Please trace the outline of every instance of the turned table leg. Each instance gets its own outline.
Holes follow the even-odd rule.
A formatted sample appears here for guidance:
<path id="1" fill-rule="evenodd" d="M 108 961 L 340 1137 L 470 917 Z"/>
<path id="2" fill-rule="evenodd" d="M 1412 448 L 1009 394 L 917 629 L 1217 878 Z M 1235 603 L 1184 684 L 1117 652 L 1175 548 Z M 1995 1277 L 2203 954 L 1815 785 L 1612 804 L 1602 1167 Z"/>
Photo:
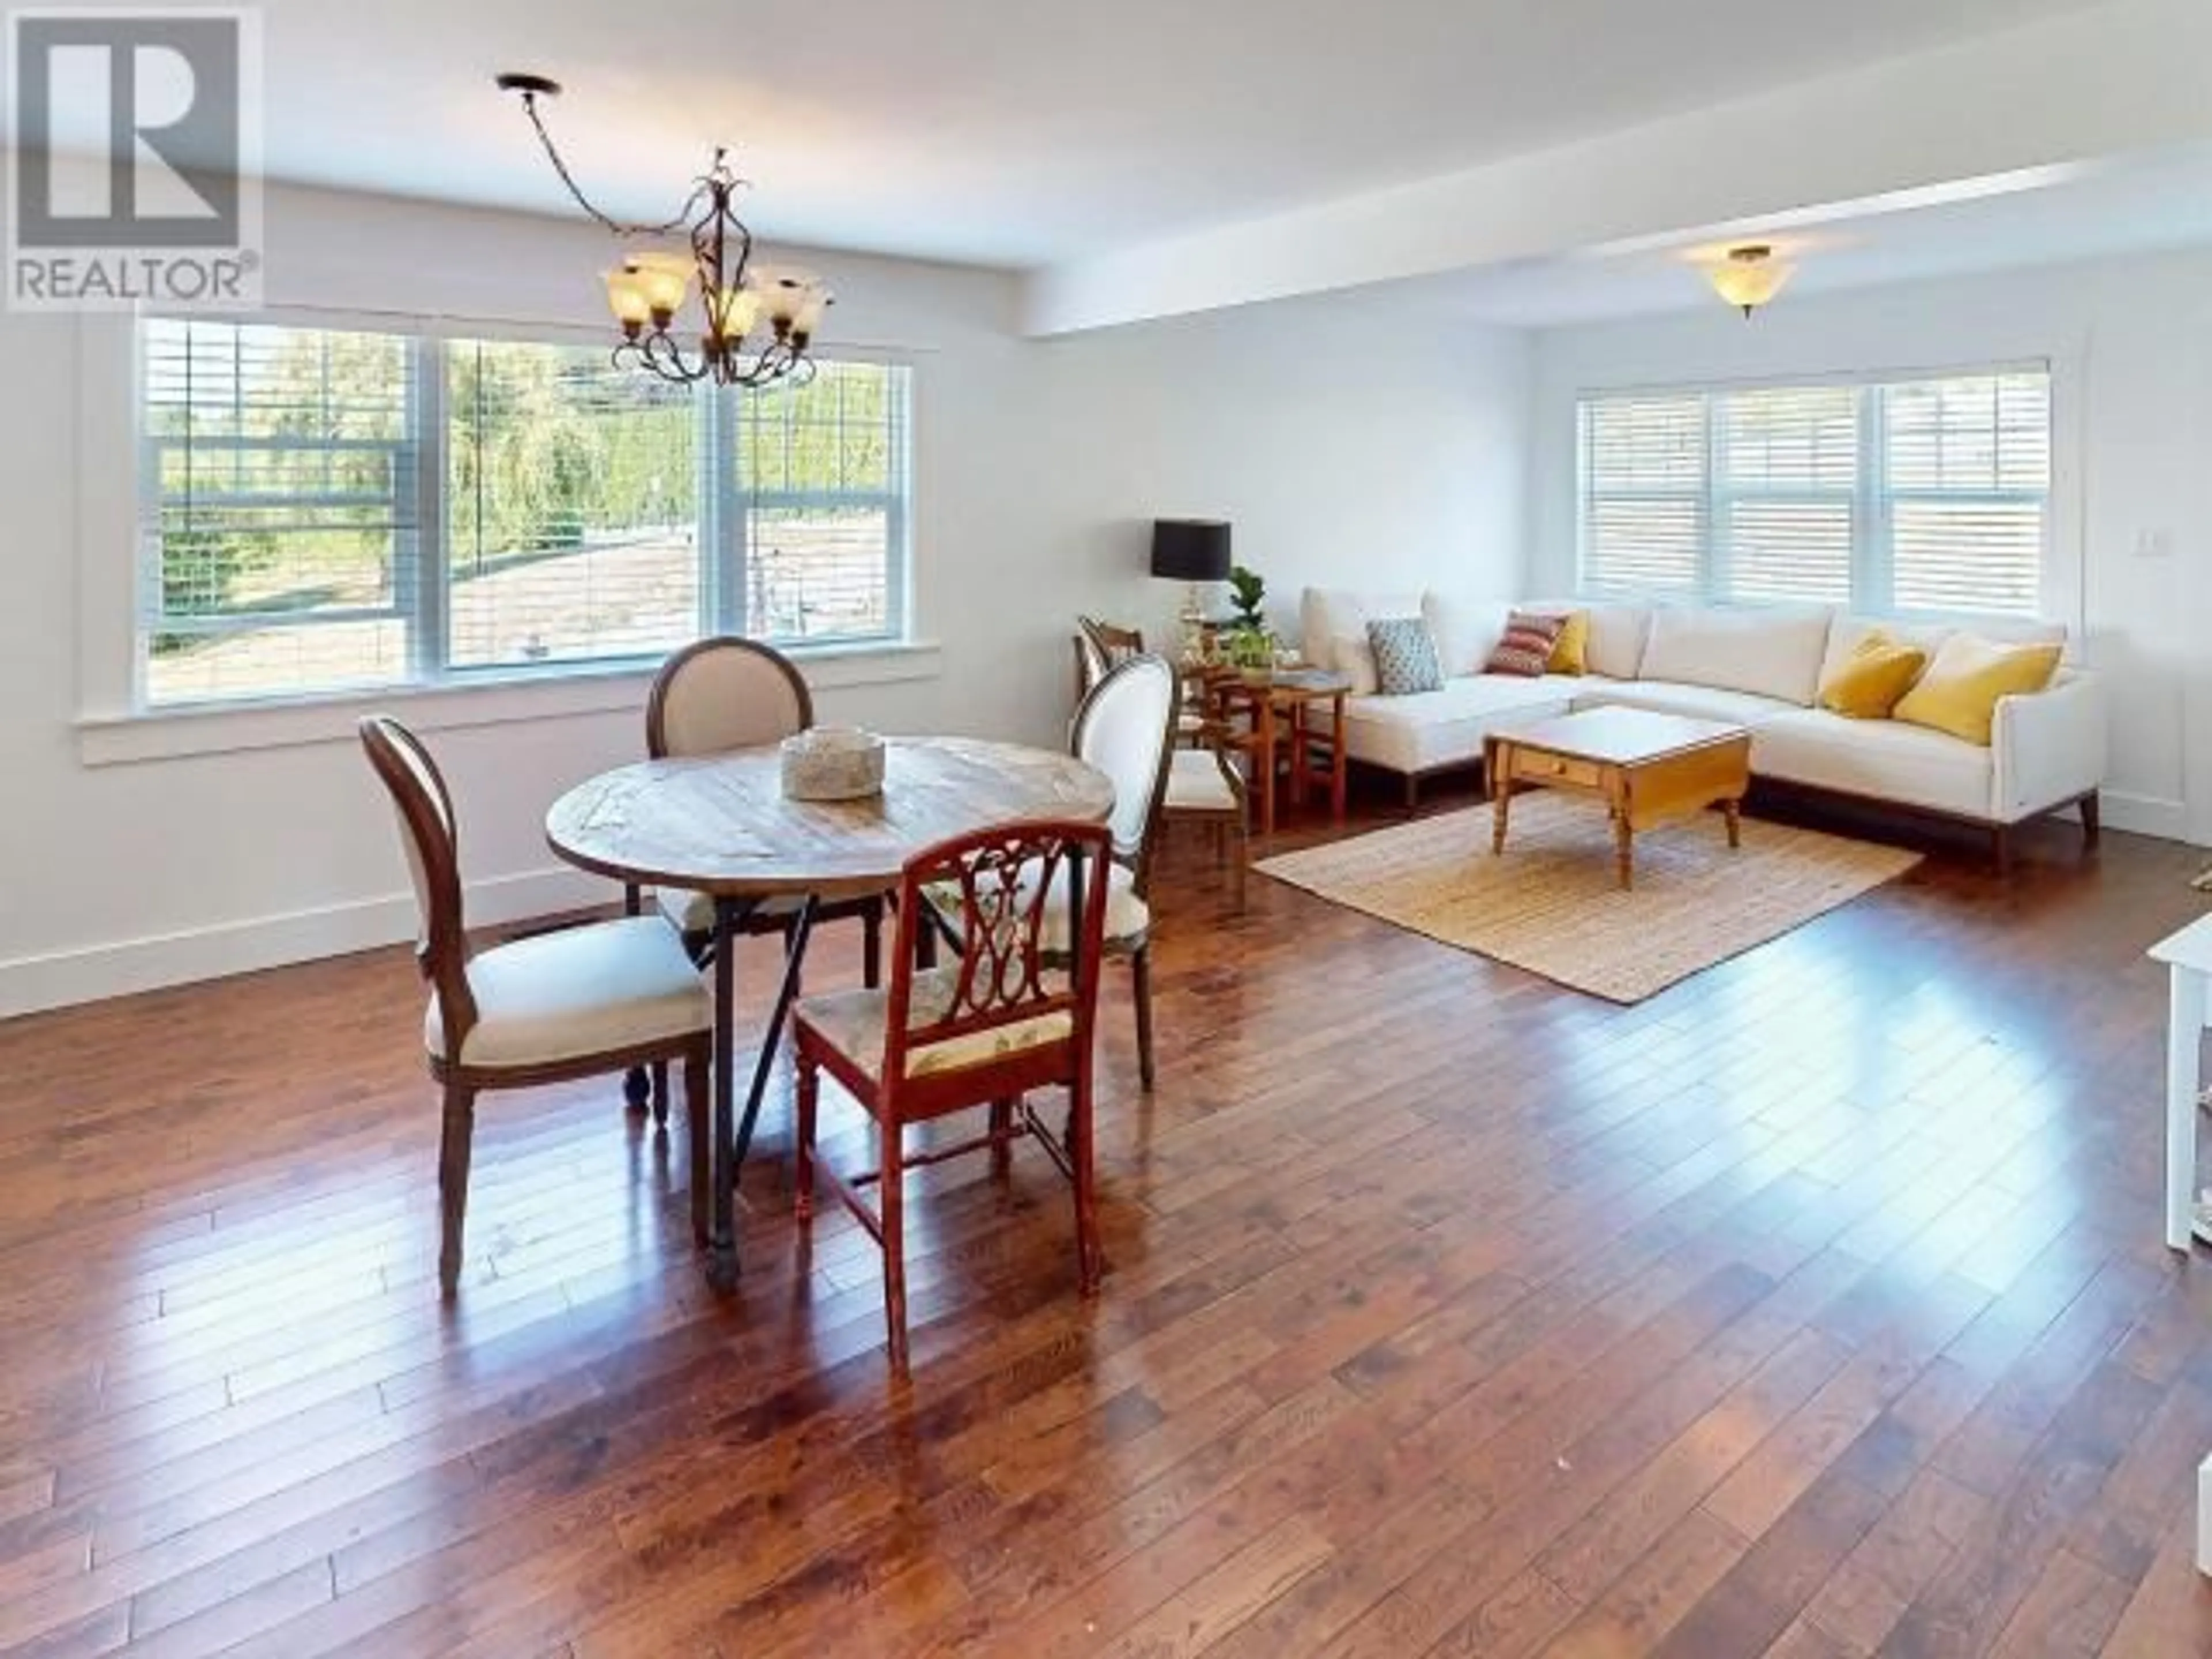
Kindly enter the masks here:
<path id="1" fill-rule="evenodd" d="M 1513 791 L 1511 778 L 1513 751 L 1510 744 L 1499 743 L 1492 750 L 1490 757 L 1491 783 L 1493 802 L 1493 823 L 1492 848 L 1493 855 L 1502 854 L 1507 840 L 1510 815 L 1510 804 Z"/>

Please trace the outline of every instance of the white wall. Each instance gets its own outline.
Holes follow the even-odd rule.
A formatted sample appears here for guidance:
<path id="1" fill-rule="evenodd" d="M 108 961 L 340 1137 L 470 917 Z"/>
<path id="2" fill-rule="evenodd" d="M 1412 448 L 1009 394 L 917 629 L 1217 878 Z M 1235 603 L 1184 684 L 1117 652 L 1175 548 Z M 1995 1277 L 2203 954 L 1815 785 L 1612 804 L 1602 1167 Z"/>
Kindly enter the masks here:
<path id="1" fill-rule="evenodd" d="M 1067 584 L 1066 603 L 1141 618 L 1164 641 L 1183 599 L 1180 585 L 1147 581 L 1132 593 L 1129 574 L 1145 568 L 1152 517 L 1223 518 L 1232 523 L 1234 557 L 1267 580 L 1269 616 L 1286 637 L 1296 638 L 1299 590 L 1308 584 L 1410 589 L 1432 585 L 1471 597 L 1510 597 L 1523 567 L 1528 358 L 1527 336 L 1368 301 L 1295 301 L 1042 343 L 1044 423 L 1054 434 L 1050 485 L 1054 507 L 1041 553 Z M 1226 590 L 1210 596 L 1213 613 L 1226 612 Z"/>
<path id="2" fill-rule="evenodd" d="M 890 349 L 916 364 L 915 628 L 940 652 L 900 665 L 900 681 L 823 690 L 822 714 L 894 731 L 948 730 L 1056 744 L 1068 700 L 1067 625 L 1078 608 L 1157 617 L 1175 606 L 1141 572 L 1152 515 L 1212 513 L 1237 520 L 1238 550 L 1294 604 L 1297 581 L 1370 568 L 1502 592 L 1517 560 L 1526 361 L 1517 339 L 1461 325 L 1374 326 L 1351 307 L 1281 307 L 1047 347 L 1017 337 L 1010 276 L 914 264 L 817 255 L 842 295 L 831 334 L 844 344 Z M 163 744 L 182 726 L 206 742 L 208 721 L 87 727 L 116 713 L 117 653 L 125 651 L 134 467 L 125 325 L 0 313 L 0 499 L 8 579 L 0 643 L 0 1014 L 401 939 L 412 927 L 392 825 L 337 708 L 264 747 L 93 765 L 86 758 Z M 604 326 L 593 276 L 609 256 L 603 237 L 566 222 L 287 189 L 269 202 L 270 305 L 513 325 Z M 575 696 L 561 688 L 389 701 L 428 725 L 458 794 L 474 921 L 529 915 L 605 893 L 555 863 L 541 842 L 543 809 L 568 784 L 639 753 L 643 682 L 631 678 Z"/>
<path id="3" fill-rule="evenodd" d="M 1695 313 L 1545 331 L 1535 342 L 1529 585 L 1538 591 L 1571 592 L 1575 574 L 1575 399 L 1582 390 L 1882 369 L 1911 370 L 2042 357 L 2053 362 L 2055 431 L 2052 609 L 2084 630 L 2083 658 L 2108 675 L 2114 717 L 2108 819 L 2147 832 L 2212 843 L 2212 685 L 2205 671 L 2212 631 L 2212 251 L 2035 269 L 1815 297 L 1785 295 L 1748 323 L 1718 304 Z M 2147 532 L 2164 534 L 2172 550 L 2162 558 L 2138 555 Z"/>

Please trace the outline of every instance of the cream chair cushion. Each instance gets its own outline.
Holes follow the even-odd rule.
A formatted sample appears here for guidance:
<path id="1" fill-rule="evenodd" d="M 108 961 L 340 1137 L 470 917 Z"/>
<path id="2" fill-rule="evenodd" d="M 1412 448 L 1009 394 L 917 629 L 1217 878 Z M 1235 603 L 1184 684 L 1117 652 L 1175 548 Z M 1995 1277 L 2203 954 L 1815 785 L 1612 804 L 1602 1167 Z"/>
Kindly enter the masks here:
<path id="1" fill-rule="evenodd" d="M 1047 1013 L 908 1050 L 905 1076 L 914 1079 L 958 1070 L 1070 1037 L 1074 1029 L 1072 1016 L 1065 1011 Z M 847 991 L 801 1000 L 798 1017 L 872 1078 L 880 1077 L 889 1011 L 889 993 L 879 989 Z M 957 987 L 957 968 L 942 967 L 915 973 L 908 1012 L 909 1031 L 943 1019 Z"/>
<path id="2" fill-rule="evenodd" d="M 686 936 L 708 933 L 714 927 L 714 899 L 709 894 L 678 889 L 657 889 L 652 896 L 662 915 Z M 773 896 L 761 903 L 752 914 L 756 921 L 795 917 L 803 905 L 803 897 L 795 895 Z"/>
<path id="3" fill-rule="evenodd" d="M 676 936 L 659 919 L 646 915 L 551 933 L 494 947 L 472 957 L 465 969 L 479 1018 L 465 1039 L 459 1062 L 471 1067 L 506 1068 L 548 1065 L 678 1038 L 711 1030 L 712 1007 L 708 992 Z M 443 1021 L 434 994 L 425 1016 L 425 1040 L 432 1055 L 445 1060 Z"/>
<path id="4" fill-rule="evenodd" d="M 1179 750 L 1173 757 L 1165 801 L 1168 811 L 1200 811 L 1233 813 L 1240 810 L 1241 802 L 1228 779 L 1224 775 L 1223 763 L 1211 749 Z"/>

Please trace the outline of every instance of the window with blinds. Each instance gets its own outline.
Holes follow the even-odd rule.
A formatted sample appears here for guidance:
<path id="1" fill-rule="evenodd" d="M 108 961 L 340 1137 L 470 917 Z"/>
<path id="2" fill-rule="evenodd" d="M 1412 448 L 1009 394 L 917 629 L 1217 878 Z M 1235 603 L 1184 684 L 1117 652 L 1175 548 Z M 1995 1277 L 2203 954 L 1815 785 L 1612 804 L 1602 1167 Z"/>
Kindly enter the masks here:
<path id="1" fill-rule="evenodd" d="M 898 593 L 886 578 L 893 550 L 904 542 L 907 505 L 904 369 L 850 362 L 779 399 L 748 399 L 737 405 L 733 440 L 747 580 L 746 609 L 761 633 L 777 639 L 823 641 L 871 638 L 896 630 Z"/>
<path id="2" fill-rule="evenodd" d="M 403 680 L 410 675 L 410 586 L 419 557 L 421 523 L 413 373 L 408 343 L 392 337 L 223 325 L 152 323 L 144 330 L 141 399 L 143 683 L 149 702 L 252 696 L 267 689 L 363 685 Z"/>
<path id="3" fill-rule="evenodd" d="M 810 386 L 754 392 L 679 386 L 612 368 L 598 348 L 291 329 L 198 320 L 151 320 L 142 326 L 142 697 L 148 704 L 310 695 L 401 682 L 455 683 L 484 672 L 539 672 L 653 659 L 708 630 L 744 633 L 790 646 L 896 638 L 903 633 L 910 370 L 881 363 L 824 362 Z"/>
<path id="4" fill-rule="evenodd" d="M 1587 395 L 1579 408 L 1580 563 L 1583 588 L 1593 595 L 1741 603 L 1823 603 L 1882 614 L 2036 615 L 2048 529 L 2051 440 L 2048 370 L 2039 367 L 1907 380 Z"/>

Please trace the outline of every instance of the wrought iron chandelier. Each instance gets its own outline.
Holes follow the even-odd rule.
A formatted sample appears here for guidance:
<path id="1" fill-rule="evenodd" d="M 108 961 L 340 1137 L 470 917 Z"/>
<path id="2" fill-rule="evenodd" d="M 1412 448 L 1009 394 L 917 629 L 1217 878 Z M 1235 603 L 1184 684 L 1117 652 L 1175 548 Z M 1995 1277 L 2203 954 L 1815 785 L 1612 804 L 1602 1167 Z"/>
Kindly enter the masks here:
<path id="1" fill-rule="evenodd" d="M 605 276 L 608 301 L 623 335 L 611 354 L 617 366 L 635 367 L 672 381 L 690 383 L 711 377 L 717 385 L 757 387 L 784 380 L 803 386 L 814 376 L 810 344 L 833 297 L 819 278 L 801 270 L 769 269 L 752 263 L 753 236 L 734 211 L 734 198 L 747 182 L 735 176 L 722 146 L 675 216 L 660 224 L 632 224 L 616 221 L 584 195 L 550 136 L 538 106 L 540 99 L 559 95 L 559 83 L 534 74 L 507 73 L 495 77 L 499 89 L 517 94 L 545 154 L 568 194 L 587 216 L 623 241 L 688 237 L 689 254 L 652 248 L 629 250 Z M 672 331 L 696 277 L 702 319 L 697 353 L 689 354 Z"/>

